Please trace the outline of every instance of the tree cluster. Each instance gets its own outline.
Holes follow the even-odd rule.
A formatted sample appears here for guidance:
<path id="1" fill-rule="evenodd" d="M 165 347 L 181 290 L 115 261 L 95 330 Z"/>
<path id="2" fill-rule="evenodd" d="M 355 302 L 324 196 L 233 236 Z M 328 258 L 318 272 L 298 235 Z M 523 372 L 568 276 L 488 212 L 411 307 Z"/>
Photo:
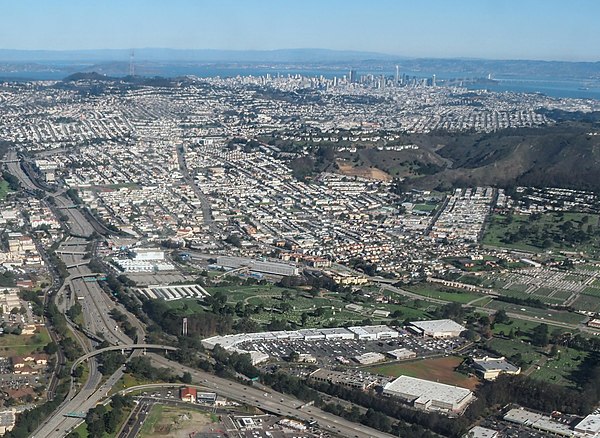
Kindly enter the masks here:
<path id="1" fill-rule="evenodd" d="M 127 371 L 136 377 L 146 379 L 152 381 L 164 381 L 168 382 L 174 380 L 173 376 L 170 370 L 166 368 L 157 368 L 152 366 L 149 357 L 133 357 L 127 364 Z"/>
<path id="2" fill-rule="evenodd" d="M 89 410 L 85 420 L 89 437 L 94 438 L 102 438 L 106 433 L 111 434 L 116 433 L 119 425 L 124 419 L 125 413 L 125 408 L 131 407 L 133 403 L 129 396 L 122 396 L 116 393 L 111 399 L 110 409 L 101 404 Z"/>

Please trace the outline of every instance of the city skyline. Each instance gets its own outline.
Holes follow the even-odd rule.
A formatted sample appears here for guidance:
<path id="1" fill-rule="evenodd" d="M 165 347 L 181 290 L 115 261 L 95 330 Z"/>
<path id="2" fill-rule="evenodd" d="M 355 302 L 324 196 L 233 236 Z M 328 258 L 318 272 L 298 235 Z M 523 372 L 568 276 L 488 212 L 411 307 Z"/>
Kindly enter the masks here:
<path id="1" fill-rule="evenodd" d="M 173 1 L 166 7 L 162 2 L 134 0 L 123 4 L 112 0 L 82 4 L 71 0 L 62 0 L 49 4 L 35 0 L 6 5 L 0 20 L 0 49 L 33 50 L 70 50 L 152 48 L 236 50 L 269 50 L 307 48 L 366 51 L 409 57 L 596 61 L 600 59 L 600 48 L 594 42 L 600 41 L 600 31 L 593 19 L 600 14 L 600 3 L 583 0 L 568 5 L 557 1 L 504 2 L 501 8 L 496 2 L 465 0 L 457 4 L 434 0 L 421 4 L 383 0 L 370 7 L 355 1 L 329 1 L 324 4 L 311 0 L 297 4 L 267 0 L 207 2 Z"/>

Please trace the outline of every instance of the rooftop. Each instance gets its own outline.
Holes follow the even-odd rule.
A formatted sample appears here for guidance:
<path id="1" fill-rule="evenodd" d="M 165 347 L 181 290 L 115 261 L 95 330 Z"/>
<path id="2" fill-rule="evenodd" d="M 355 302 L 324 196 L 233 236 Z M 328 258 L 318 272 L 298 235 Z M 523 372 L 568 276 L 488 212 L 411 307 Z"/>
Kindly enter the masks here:
<path id="1" fill-rule="evenodd" d="M 405 394 L 415 398 L 422 398 L 439 401 L 446 403 L 457 404 L 473 393 L 468 389 L 459 387 L 430 381 L 407 376 L 401 376 L 384 386 L 384 391 L 389 392 Z"/>
<path id="2" fill-rule="evenodd" d="M 412 322 L 411 324 L 416 327 L 422 329 L 425 333 L 444 332 L 461 332 L 467 329 L 466 328 L 450 319 L 444 319 L 440 320 L 420 321 Z"/>
<path id="3" fill-rule="evenodd" d="M 516 372 L 520 369 L 508 361 L 503 357 L 495 358 L 486 356 L 482 358 L 477 359 L 473 359 L 475 366 L 485 371 L 495 371 L 512 372 Z"/>

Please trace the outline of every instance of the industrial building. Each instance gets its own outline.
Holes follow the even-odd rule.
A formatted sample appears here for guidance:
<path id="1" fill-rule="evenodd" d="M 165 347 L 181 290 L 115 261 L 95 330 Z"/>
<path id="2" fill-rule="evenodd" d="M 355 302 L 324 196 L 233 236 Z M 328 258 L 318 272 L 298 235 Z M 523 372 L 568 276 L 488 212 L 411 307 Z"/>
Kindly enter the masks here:
<path id="1" fill-rule="evenodd" d="M 600 414 L 590 414 L 575 426 L 574 430 L 579 433 L 585 436 L 600 436 Z"/>
<path id="2" fill-rule="evenodd" d="M 401 348 L 393 350 L 387 352 L 388 355 L 394 359 L 397 360 L 411 359 L 416 357 L 417 356 L 416 352 L 413 351 L 405 348 Z"/>
<path id="3" fill-rule="evenodd" d="M 354 389 L 366 390 L 375 386 L 379 380 L 374 376 L 367 374 L 352 374 L 320 368 L 310 374 L 309 379 L 319 382 L 332 384 Z"/>
<path id="4" fill-rule="evenodd" d="M 475 426 L 468 431 L 463 438 L 499 438 L 499 432 L 491 429 L 479 426 Z"/>
<path id="5" fill-rule="evenodd" d="M 441 320 L 417 321 L 410 324 L 407 328 L 417 334 L 422 336 L 426 336 L 436 338 L 445 338 L 458 337 L 467 328 L 449 319 L 443 319 Z"/>
<path id="6" fill-rule="evenodd" d="M 351 327 L 347 328 L 325 328 L 305 329 L 286 331 L 260 332 L 254 333 L 244 333 L 231 335 L 215 336 L 202 340 L 203 347 L 211 349 L 218 344 L 226 349 L 235 347 L 238 344 L 250 341 L 289 340 L 297 339 L 307 341 L 330 340 L 372 340 L 396 338 L 400 335 L 398 332 L 386 326 L 379 326 Z"/>
<path id="7" fill-rule="evenodd" d="M 485 356 L 487 357 L 473 359 L 473 367 L 478 374 L 485 380 L 495 380 L 501 373 L 515 375 L 521 373 L 521 368 L 516 366 L 509 362 L 503 357 L 496 358 Z"/>
<path id="8" fill-rule="evenodd" d="M 368 352 L 359 356 L 355 356 L 353 359 L 357 362 L 362 365 L 367 365 L 376 363 L 381 362 L 385 360 L 385 355 L 380 353 L 372 352 Z"/>
<path id="9" fill-rule="evenodd" d="M 299 271 L 298 267 L 289 264 L 257 260 L 249 258 L 229 256 L 219 256 L 217 259 L 217 265 L 224 268 L 233 269 L 247 268 L 249 271 L 254 272 L 272 275 L 283 276 L 295 276 L 299 275 Z"/>
<path id="10" fill-rule="evenodd" d="M 434 411 L 434 410 L 447 412 L 458 413 L 463 411 L 466 407 L 474 398 L 473 393 L 468 389 L 459 387 L 406 376 L 401 376 L 384 386 L 383 394 L 388 396 L 397 397 L 411 404 L 415 407 L 423 410 Z"/>
<path id="11" fill-rule="evenodd" d="M 530 428 L 557 436 L 571 437 L 575 435 L 573 429 L 571 429 L 569 425 L 559 422 L 548 416 L 546 416 L 521 408 L 519 409 L 512 409 L 505 414 L 504 420 L 525 426 Z"/>
<path id="12" fill-rule="evenodd" d="M 317 341 L 322 340 L 372 340 L 396 338 L 400 335 L 398 332 L 386 326 L 379 326 L 351 327 L 347 328 L 322 328 L 267 332 L 247 333 L 210 337 L 202 340 L 202 345 L 211 351 L 217 344 L 229 351 L 236 351 L 242 353 L 247 353 L 251 355 L 253 363 L 258 363 L 268 360 L 269 356 L 258 351 L 239 349 L 238 345 L 248 342 L 257 342 L 287 340 Z"/>
<path id="13" fill-rule="evenodd" d="M 386 326 L 382 325 L 375 326 L 365 326 L 347 327 L 354 334 L 356 339 L 361 340 L 371 340 L 390 339 L 399 337 L 399 332 Z"/>

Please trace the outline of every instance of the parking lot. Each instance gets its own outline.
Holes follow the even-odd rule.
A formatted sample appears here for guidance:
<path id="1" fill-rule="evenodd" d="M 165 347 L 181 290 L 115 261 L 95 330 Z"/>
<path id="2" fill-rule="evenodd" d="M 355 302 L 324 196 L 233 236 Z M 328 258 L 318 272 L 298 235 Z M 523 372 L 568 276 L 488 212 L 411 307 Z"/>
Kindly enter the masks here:
<path id="1" fill-rule="evenodd" d="M 405 348 L 415 352 L 418 357 L 423 357 L 442 354 L 448 354 L 464 345 L 466 341 L 462 338 L 442 339 L 423 338 L 404 331 L 400 329 L 400 336 L 394 339 L 377 341 L 355 340 L 321 340 L 317 341 L 303 340 L 270 340 L 265 342 L 251 341 L 239 344 L 238 348 L 259 351 L 268 355 L 276 360 L 284 360 L 293 352 L 303 355 L 309 355 L 315 358 L 320 365 L 328 365 L 341 362 L 351 361 L 353 357 L 369 352 L 384 353 L 401 348 Z"/>
<path id="2" fill-rule="evenodd" d="M 32 387 L 37 385 L 40 381 L 40 377 L 35 375 L 25 375 L 13 374 L 10 372 L 6 373 L 0 373 L 0 387 L 4 390 L 17 390 L 24 387 Z"/>
<path id="3" fill-rule="evenodd" d="M 546 438 L 551 435 L 547 433 L 537 431 L 527 427 L 502 420 L 490 419 L 486 419 L 481 424 L 481 426 L 497 431 L 499 438 Z"/>

